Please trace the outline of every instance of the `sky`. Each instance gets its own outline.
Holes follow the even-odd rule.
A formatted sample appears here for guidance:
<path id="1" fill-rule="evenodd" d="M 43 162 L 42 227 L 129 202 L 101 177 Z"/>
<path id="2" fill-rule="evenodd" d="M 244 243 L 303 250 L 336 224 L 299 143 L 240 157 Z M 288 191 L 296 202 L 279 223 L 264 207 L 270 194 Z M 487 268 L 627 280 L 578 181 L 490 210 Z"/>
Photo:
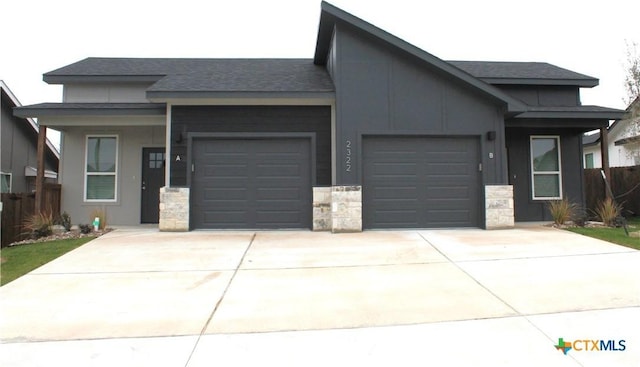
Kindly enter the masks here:
<path id="1" fill-rule="evenodd" d="M 0 17 L 4 43 L 0 50 L 0 79 L 4 80 L 23 105 L 62 101 L 62 87 L 42 82 L 42 74 L 88 57 L 191 57 L 214 58 L 312 58 L 319 24 L 320 0 L 179 0 L 113 0 L 107 1 L 73 0 L 16 0 L 2 2 Z M 623 109 L 626 43 L 640 43 L 640 28 L 637 23 L 640 0 L 579 1 L 569 0 L 443 0 L 439 1 L 419 0 L 331 0 L 332 4 L 444 60 L 525 61 L 546 62 L 600 79 L 600 86 L 582 90 L 582 103 Z"/>

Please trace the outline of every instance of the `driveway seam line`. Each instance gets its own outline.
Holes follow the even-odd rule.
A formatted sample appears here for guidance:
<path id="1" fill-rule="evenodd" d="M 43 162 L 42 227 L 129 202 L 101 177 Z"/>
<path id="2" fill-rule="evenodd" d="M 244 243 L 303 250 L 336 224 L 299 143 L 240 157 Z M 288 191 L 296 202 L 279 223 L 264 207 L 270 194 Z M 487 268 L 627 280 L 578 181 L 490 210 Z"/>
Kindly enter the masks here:
<path id="1" fill-rule="evenodd" d="M 586 256 L 609 255 L 619 255 L 634 253 L 638 251 L 632 251 L 626 252 L 614 252 L 592 253 L 580 254 L 558 255 L 544 255 L 540 256 L 520 257 L 507 258 L 485 259 L 471 259 L 459 260 L 458 263 L 479 262 L 499 261 L 520 260 L 541 259 L 562 258 L 581 257 Z"/>
<path id="2" fill-rule="evenodd" d="M 477 284 L 483 288 L 493 296 L 517 314 L 517 315 L 522 316 L 522 313 L 520 312 L 507 302 L 483 284 L 464 269 L 453 260 L 450 258 L 442 251 L 425 237 L 424 237 L 422 233 L 418 232 L 418 234 L 422 239 L 443 256 L 452 264 L 470 278 Z"/>
<path id="3" fill-rule="evenodd" d="M 184 367 L 188 367 L 189 364 L 202 337 L 206 331 L 212 319 L 219 307 L 225 297 L 228 290 L 235 277 L 239 271 L 242 264 L 258 233 L 254 232 L 250 240 L 248 245 L 240 259 L 236 268 L 223 292 L 211 313 L 210 314 L 202 329 L 186 362 Z"/>

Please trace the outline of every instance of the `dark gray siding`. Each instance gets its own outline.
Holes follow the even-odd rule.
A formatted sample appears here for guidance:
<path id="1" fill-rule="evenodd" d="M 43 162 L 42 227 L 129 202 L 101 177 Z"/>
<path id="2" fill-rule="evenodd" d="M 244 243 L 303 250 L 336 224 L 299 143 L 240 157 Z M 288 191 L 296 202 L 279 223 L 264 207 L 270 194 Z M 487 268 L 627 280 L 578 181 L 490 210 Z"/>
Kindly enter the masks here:
<path id="1" fill-rule="evenodd" d="M 502 104 L 486 97 L 430 67 L 426 63 L 379 40 L 344 24 L 339 23 L 334 37 L 336 65 L 333 72 L 336 89 L 336 103 L 337 185 L 361 184 L 362 173 L 360 140 L 363 135 L 373 134 L 436 135 L 454 135 L 481 136 L 481 155 L 484 168 L 482 182 L 500 184 L 506 182 L 506 158 L 503 150 L 504 142 L 504 125 Z M 485 138 L 487 131 L 496 131 L 496 138 L 493 142 Z"/>
<path id="2" fill-rule="evenodd" d="M 9 99 L 5 98 L 3 93 L 0 119 L 1 123 L 1 168 L 2 172 L 8 173 L 12 173 L 12 192 L 28 192 L 34 189 L 35 179 L 25 177 L 25 166 L 37 168 L 37 133 L 26 119 L 14 117 L 12 109 L 13 104 Z M 47 154 L 45 165 L 45 169 L 54 171 L 58 170 L 57 162 L 51 154 Z"/>
<path id="3" fill-rule="evenodd" d="M 172 126 L 171 149 L 172 157 L 170 186 L 187 186 L 187 133 L 219 133 L 223 132 L 244 133 L 275 133 L 312 132 L 316 134 L 316 181 L 312 185 L 323 186 L 331 185 L 331 108 L 327 106 L 175 106 L 172 110 Z M 174 161 L 176 154 L 181 156 L 181 162 Z"/>
<path id="4" fill-rule="evenodd" d="M 575 106 L 580 105 L 579 88 L 575 86 L 547 86 L 525 85 L 497 85 L 501 90 L 531 106 Z"/>
<path id="5" fill-rule="evenodd" d="M 507 146 L 509 154 L 509 183 L 514 186 L 515 221 L 547 221 L 552 219 L 548 210 L 546 201 L 532 200 L 531 166 L 530 161 L 530 135 L 551 135 L 560 137 L 561 150 L 562 182 L 563 197 L 583 208 L 584 203 L 581 131 L 566 129 L 544 129 L 506 128 Z"/>

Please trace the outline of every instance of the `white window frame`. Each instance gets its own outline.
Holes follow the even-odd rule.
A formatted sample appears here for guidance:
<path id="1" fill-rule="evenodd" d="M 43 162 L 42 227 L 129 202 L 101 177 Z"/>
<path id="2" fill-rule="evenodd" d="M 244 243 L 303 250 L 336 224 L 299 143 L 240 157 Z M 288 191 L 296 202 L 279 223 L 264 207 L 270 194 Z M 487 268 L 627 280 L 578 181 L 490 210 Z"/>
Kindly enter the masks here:
<path id="1" fill-rule="evenodd" d="M 9 178 L 9 185 L 7 193 L 11 193 L 12 191 L 12 173 L 7 173 L 0 171 L 0 175 L 4 176 L 8 176 Z"/>
<path id="2" fill-rule="evenodd" d="M 530 135 L 530 159 L 531 185 L 531 196 L 532 200 L 539 201 L 562 200 L 563 196 L 562 170 L 561 157 L 561 143 L 559 135 Z M 542 171 L 534 172 L 534 162 L 533 141 L 536 139 L 555 139 L 557 144 L 558 160 L 558 171 Z M 535 175 L 558 175 L 559 192 L 559 196 L 555 197 L 536 197 L 535 192 Z"/>
<path id="3" fill-rule="evenodd" d="M 93 203 L 98 202 L 106 202 L 113 203 L 118 201 L 118 182 L 119 160 L 119 136 L 116 134 L 92 134 L 85 136 L 84 169 L 83 167 L 84 175 L 84 183 L 83 188 L 84 194 L 83 198 L 85 202 L 89 202 Z M 115 159 L 115 172 L 93 172 L 89 173 L 87 170 L 88 161 L 88 143 L 90 138 L 116 138 Z M 114 199 L 87 199 L 87 176 L 114 176 Z"/>
<path id="4" fill-rule="evenodd" d="M 595 162 L 594 153 L 586 153 L 585 156 L 585 166 L 584 168 L 588 169 L 595 168 Z M 591 163 L 592 167 L 587 167 L 589 162 L 589 158 L 591 159 Z"/>

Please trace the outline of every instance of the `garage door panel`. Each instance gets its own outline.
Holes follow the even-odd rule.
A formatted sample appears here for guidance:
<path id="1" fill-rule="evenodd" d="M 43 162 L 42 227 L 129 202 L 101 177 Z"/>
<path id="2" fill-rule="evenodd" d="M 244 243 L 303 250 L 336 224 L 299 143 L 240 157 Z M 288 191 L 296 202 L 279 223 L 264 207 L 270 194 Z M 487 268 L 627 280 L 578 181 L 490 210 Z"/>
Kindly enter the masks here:
<path id="1" fill-rule="evenodd" d="M 428 210 L 428 216 L 432 219 L 433 223 L 438 224 L 450 226 L 457 224 L 461 226 L 465 226 L 471 219 L 469 215 L 469 211 L 461 209 L 459 210 Z"/>
<path id="2" fill-rule="evenodd" d="M 375 197 L 379 200 L 403 200 L 401 199 L 415 200 L 417 192 L 417 187 L 412 186 L 410 187 L 375 187 Z"/>
<path id="3" fill-rule="evenodd" d="M 232 200 L 237 201 L 239 200 L 246 201 L 248 194 L 247 189 L 243 188 L 208 188 L 204 190 L 204 194 L 202 199 L 205 201 L 214 200 Z"/>
<path id="4" fill-rule="evenodd" d="M 479 160 L 479 142 L 477 138 L 465 137 L 364 137 L 363 142 L 363 219 L 365 228 L 419 228 L 442 227 L 475 227 L 479 225 L 479 174 L 477 169 Z M 392 152 L 400 153 L 388 158 Z"/>
<path id="5" fill-rule="evenodd" d="M 384 210 L 378 212 L 373 215 L 375 215 L 374 220 L 382 226 L 389 228 L 400 228 L 406 226 L 407 224 L 417 228 L 419 222 L 416 220 L 419 216 L 418 210 Z"/>
<path id="6" fill-rule="evenodd" d="M 304 198 L 302 192 L 297 188 L 293 187 L 291 188 L 260 188 L 256 190 L 256 196 L 257 200 L 284 201 L 296 201 L 300 200 Z"/>
<path id="7" fill-rule="evenodd" d="M 249 229 L 272 228 L 309 228 L 311 224 L 311 139 L 287 138 L 247 139 L 212 139 L 194 140 L 193 152 L 197 167 L 192 180 L 193 199 L 192 206 L 193 224 L 194 228 L 245 228 Z"/>
<path id="8" fill-rule="evenodd" d="M 425 173 L 431 177 L 446 176 L 461 176 L 465 177 L 469 175 L 469 169 L 470 167 L 468 163 L 454 163 L 450 162 L 438 163 L 424 163 L 425 167 Z"/>
<path id="9" fill-rule="evenodd" d="M 435 186 L 431 186 L 426 189 L 426 195 L 428 199 L 435 199 L 456 201 L 463 201 L 467 202 L 469 201 L 468 197 L 471 195 L 469 187 L 457 187 Z"/>

